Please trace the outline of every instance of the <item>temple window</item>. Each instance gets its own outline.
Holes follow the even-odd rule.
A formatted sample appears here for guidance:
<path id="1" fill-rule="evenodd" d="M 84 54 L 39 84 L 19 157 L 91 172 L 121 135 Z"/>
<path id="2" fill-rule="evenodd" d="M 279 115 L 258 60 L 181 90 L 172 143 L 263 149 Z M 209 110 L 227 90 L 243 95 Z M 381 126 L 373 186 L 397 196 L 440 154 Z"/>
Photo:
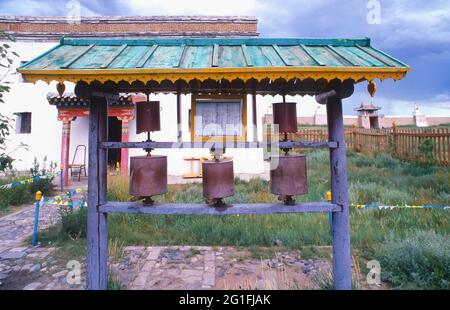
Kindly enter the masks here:
<path id="1" fill-rule="evenodd" d="M 241 95 L 192 95 L 192 106 L 190 116 L 190 125 L 191 137 L 193 141 L 246 141 L 246 97 Z"/>
<path id="2" fill-rule="evenodd" d="M 14 113 L 16 114 L 16 133 L 21 134 L 27 134 L 31 133 L 31 112 L 22 112 L 18 113 Z"/>

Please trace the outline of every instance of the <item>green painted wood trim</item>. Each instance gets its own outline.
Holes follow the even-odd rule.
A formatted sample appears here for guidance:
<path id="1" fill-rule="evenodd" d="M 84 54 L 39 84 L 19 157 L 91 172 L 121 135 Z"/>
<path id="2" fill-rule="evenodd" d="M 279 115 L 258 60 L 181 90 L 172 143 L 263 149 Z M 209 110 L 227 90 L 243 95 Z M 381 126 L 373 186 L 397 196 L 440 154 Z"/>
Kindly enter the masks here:
<path id="1" fill-rule="evenodd" d="M 311 53 L 309 52 L 305 46 L 306 45 L 301 44 L 299 45 L 302 50 L 314 61 L 320 66 L 326 66 L 326 64 L 322 62 L 318 59 Z"/>
<path id="2" fill-rule="evenodd" d="M 219 65 L 219 46 L 218 44 L 214 44 L 213 47 L 212 59 L 212 63 L 211 66 L 214 67 L 218 67 Z"/>
<path id="3" fill-rule="evenodd" d="M 387 66 L 394 67 L 398 67 L 400 63 L 400 65 L 405 67 L 409 67 L 410 66 L 393 57 L 387 54 L 382 51 L 372 47 L 368 47 L 359 45 L 356 45 L 357 48 L 368 54 L 379 61 L 386 64 Z M 389 61 L 380 58 L 376 53 L 377 52 L 383 55 L 389 59 Z"/>
<path id="4" fill-rule="evenodd" d="M 38 56 L 29 61 L 24 64 L 23 64 L 16 69 L 16 70 L 20 70 L 25 69 L 31 65 L 32 64 L 48 55 L 57 49 L 61 47 L 61 45 L 57 45 L 55 46 L 49 50 Z"/>
<path id="5" fill-rule="evenodd" d="M 181 46 L 182 51 L 180 55 L 180 57 L 177 64 L 173 66 L 176 67 L 180 67 L 183 60 L 185 56 L 186 50 L 186 46 L 187 45 L 183 44 Z"/>
<path id="6" fill-rule="evenodd" d="M 87 47 L 87 48 L 77 55 L 71 59 L 69 60 L 60 67 L 62 69 L 66 69 L 68 68 L 79 59 L 83 56 L 96 45 L 92 44 Z"/>
<path id="7" fill-rule="evenodd" d="M 331 52 L 335 54 L 339 57 L 341 58 L 348 63 L 354 66 L 358 67 L 362 66 L 361 65 L 355 62 L 348 58 L 344 55 L 338 50 L 333 47 L 334 46 L 328 45 L 328 49 L 332 51 Z"/>
<path id="8" fill-rule="evenodd" d="M 271 45 L 275 44 L 280 45 L 298 45 L 302 44 L 307 45 L 325 45 L 348 46 L 354 46 L 358 45 L 365 46 L 370 46 L 370 39 L 366 38 L 362 39 L 354 39 L 300 38 L 165 38 L 161 39 L 125 38 L 112 38 L 108 39 L 94 38 L 64 38 L 61 40 L 63 45 L 121 45 L 125 44 L 130 45 L 179 45 L 183 44 L 190 45 L 212 45 L 216 44 L 221 45 Z"/>
<path id="9" fill-rule="evenodd" d="M 242 43 L 241 47 L 244 57 L 246 63 L 248 67 L 254 66 L 253 65 L 251 61 L 251 59 L 248 53 L 247 46 L 243 44 Z"/>
<path id="10" fill-rule="evenodd" d="M 279 45 L 273 44 L 272 46 L 280 58 L 286 66 L 292 66 L 292 64 L 283 56 L 281 51 L 278 46 Z"/>
<path id="11" fill-rule="evenodd" d="M 122 52 L 126 49 L 128 45 L 124 44 L 120 46 L 115 53 L 108 58 L 100 67 L 100 68 L 104 69 L 108 67 Z"/>
<path id="12" fill-rule="evenodd" d="M 136 68 L 142 68 L 148 60 L 153 54 L 158 47 L 159 46 L 155 44 L 150 47 L 139 60 L 136 64 Z"/>

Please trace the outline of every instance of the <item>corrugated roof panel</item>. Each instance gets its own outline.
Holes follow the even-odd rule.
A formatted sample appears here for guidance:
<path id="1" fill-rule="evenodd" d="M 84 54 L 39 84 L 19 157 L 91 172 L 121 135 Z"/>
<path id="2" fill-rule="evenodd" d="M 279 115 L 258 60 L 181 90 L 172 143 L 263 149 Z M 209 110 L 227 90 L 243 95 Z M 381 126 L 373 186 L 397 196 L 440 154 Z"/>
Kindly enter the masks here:
<path id="1" fill-rule="evenodd" d="M 369 61 L 364 57 L 359 56 L 356 54 L 351 52 L 348 47 L 332 46 L 332 49 L 336 50 L 336 51 L 351 63 L 354 65 L 359 66 L 364 66 L 371 67 L 375 65 Z"/>
<path id="2" fill-rule="evenodd" d="M 178 65 L 183 49 L 181 45 L 168 45 L 166 46 L 158 46 L 158 47 L 144 65 L 144 68 L 172 68 Z"/>
<path id="3" fill-rule="evenodd" d="M 386 67 L 386 64 L 378 60 L 377 58 L 373 57 L 362 50 L 357 48 L 358 47 L 347 47 L 346 50 L 362 58 L 367 62 L 371 64 L 376 67 Z"/>
<path id="4" fill-rule="evenodd" d="M 182 60 L 181 67 L 184 68 L 206 68 L 211 67 L 212 63 L 212 58 L 213 46 L 209 45 L 204 46 L 186 46 L 186 49 L 183 61 Z"/>
<path id="5" fill-rule="evenodd" d="M 86 49 L 86 46 L 64 46 L 64 45 L 55 49 L 43 57 L 39 58 L 34 62 L 29 62 L 25 68 L 30 70 L 35 69 L 42 69 L 46 70 L 53 69 L 58 69 L 62 66 L 67 62 L 67 60 L 71 59 Z"/>
<path id="6" fill-rule="evenodd" d="M 281 67 L 285 66 L 284 62 L 283 61 L 275 50 L 272 46 L 261 46 L 261 50 L 264 55 L 269 61 L 272 67 L 273 66 L 277 66 L 277 67 L 281 66 Z"/>
<path id="7" fill-rule="evenodd" d="M 264 67 L 271 66 L 271 63 L 267 56 L 263 54 L 262 49 L 261 51 L 261 46 L 247 45 L 247 52 L 253 66 L 254 67 Z"/>
<path id="8" fill-rule="evenodd" d="M 278 46 L 284 57 L 289 61 L 292 66 L 312 66 L 316 65 L 316 64 L 313 59 L 308 56 L 298 45 L 293 45 L 295 46 Z"/>
<path id="9" fill-rule="evenodd" d="M 320 63 L 324 65 L 324 66 L 337 67 L 342 67 L 347 65 L 341 61 L 339 61 L 337 57 L 329 50 L 325 47 L 321 46 L 306 46 L 304 47 L 309 54 L 311 56 Z"/>
<path id="10" fill-rule="evenodd" d="M 278 78 L 298 78 L 354 79 L 355 81 L 392 78 L 401 80 L 410 69 L 406 64 L 370 46 L 370 39 L 287 39 L 253 38 L 249 39 L 235 38 L 207 39 L 185 38 L 159 39 L 133 39 L 129 38 L 117 39 L 64 39 L 59 45 L 17 69 L 26 79 L 50 81 L 54 79 L 76 81 L 82 79 L 86 81 L 109 79 L 116 81 L 126 80 L 131 81 L 137 78 L 161 81 L 165 79 L 175 80 L 180 79 L 191 80 L 195 78 L 206 79 L 206 78 L 219 79 L 223 77 L 244 79 L 269 77 Z"/>
<path id="11" fill-rule="evenodd" d="M 378 50 L 371 47 L 359 46 L 357 47 L 351 47 L 352 52 L 353 51 L 357 48 L 363 51 L 367 54 L 368 54 L 373 58 L 377 59 L 389 66 L 395 67 L 402 66 L 406 66 L 406 65 L 398 61 L 394 58 L 385 54 L 382 52 Z"/>
<path id="12" fill-rule="evenodd" d="M 219 67 L 245 67 L 247 66 L 242 50 L 241 46 L 232 46 L 234 45 L 227 46 L 229 45 L 225 46 L 220 45 L 219 48 L 219 59 L 218 63 Z"/>
<path id="13" fill-rule="evenodd" d="M 69 67 L 71 69 L 92 69 L 99 68 L 104 62 L 107 58 L 117 50 L 117 46 L 94 46 L 82 56 L 74 61 Z"/>
<path id="14" fill-rule="evenodd" d="M 109 68 L 135 68 L 136 65 L 139 60 L 143 55 L 148 48 L 147 46 L 127 46 L 127 47 L 109 66 Z"/>

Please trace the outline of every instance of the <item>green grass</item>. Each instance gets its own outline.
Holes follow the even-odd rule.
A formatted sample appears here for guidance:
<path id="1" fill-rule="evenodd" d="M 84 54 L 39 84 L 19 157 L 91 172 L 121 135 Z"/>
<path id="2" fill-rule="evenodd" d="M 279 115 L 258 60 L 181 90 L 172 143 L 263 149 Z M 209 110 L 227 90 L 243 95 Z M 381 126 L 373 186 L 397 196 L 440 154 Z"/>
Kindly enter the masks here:
<path id="1" fill-rule="evenodd" d="M 450 236 L 439 235 L 433 232 L 425 231 L 412 231 L 406 237 L 402 238 L 395 236 L 390 236 L 386 242 L 380 245 L 379 249 L 375 253 L 375 257 L 379 260 L 382 267 L 382 277 L 391 283 L 397 288 L 408 289 L 450 289 Z"/>
<path id="2" fill-rule="evenodd" d="M 313 246 L 330 246 L 328 214 L 310 213 L 292 215 L 198 216 L 164 216 L 111 214 L 108 218 L 109 238 L 119 247 L 129 245 L 200 245 L 248 247 L 253 256 L 265 257 L 274 251 L 273 240 L 281 240 L 284 248 L 298 251 L 305 257 L 322 257 L 326 255 Z M 399 161 L 385 154 L 371 156 L 348 153 L 349 202 L 361 204 L 376 203 L 385 205 L 394 204 L 407 204 L 414 205 L 423 204 L 450 205 L 450 168 L 435 166 L 419 166 Z M 350 217 L 352 247 L 361 255 L 369 260 L 376 258 L 383 260 L 382 268 L 401 278 L 398 283 L 393 276 L 386 275 L 386 279 L 397 286 L 423 287 L 425 277 L 411 277 L 398 275 L 398 269 L 392 261 L 387 260 L 389 251 L 395 251 L 395 246 L 387 246 L 395 242 L 400 246 L 411 237 L 411 232 L 418 231 L 432 233 L 448 242 L 450 222 L 450 214 L 448 210 L 425 209 L 363 210 L 351 209 Z M 297 197 L 297 201 L 314 201 L 323 200 L 326 192 L 330 187 L 329 178 L 328 153 L 324 151 L 308 152 L 308 178 L 309 194 Z M 41 236 L 41 240 L 54 241 L 65 246 L 73 240 L 84 240 L 85 215 L 84 211 L 72 214 L 57 227 L 51 228 Z M 236 179 L 236 194 L 227 200 L 229 203 L 277 201 L 276 196 L 270 194 L 268 182 L 261 179 L 255 179 L 248 182 Z M 204 202 L 201 184 L 169 185 L 169 193 L 156 198 L 159 202 L 198 203 Z M 127 181 L 112 178 L 109 185 L 108 199 L 125 201 L 130 200 Z M 437 283 L 436 277 L 428 281 L 437 287 L 443 287 L 444 283 Z M 440 264 L 430 264 L 427 270 L 434 270 Z M 396 264 L 401 264 L 403 256 L 398 256 Z M 420 250 L 422 245 L 416 241 L 416 245 Z M 450 268 L 448 259 L 444 268 Z M 409 261 L 414 262 L 415 257 L 411 257 Z M 261 247 L 267 248 L 264 252 Z"/>

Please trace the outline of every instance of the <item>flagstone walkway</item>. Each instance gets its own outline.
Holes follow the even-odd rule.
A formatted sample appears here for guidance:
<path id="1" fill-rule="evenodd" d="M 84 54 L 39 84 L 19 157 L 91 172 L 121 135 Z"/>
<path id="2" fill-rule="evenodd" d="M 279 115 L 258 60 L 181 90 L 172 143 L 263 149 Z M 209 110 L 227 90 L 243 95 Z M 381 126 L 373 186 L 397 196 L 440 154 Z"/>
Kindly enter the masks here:
<path id="1" fill-rule="evenodd" d="M 0 218 L 0 289 L 26 289 L 77 288 L 68 285 L 64 278 L 64 268 L 57 266 L 57 261 L 52 255 L 55 248 L 48 248 L 37 246 L 33 247 L 29 241 L 26 241 L 32 234 L 34 226 L 34 218 L 35 206 L 32 205 L 21 208 L 20 210 Z M 39 230 L 41 231 L 57 223 L 60 219 L 57 206 L 44 204 L 40 207 L 39 218 Z"/>
<path id="2" fill-rule="evenodd" d="M 330 271 L 330 265 L 328 260 L 314 259 L 301 259 L 296 251 L 276 253 L 273 257 L 265 259 L 254 258 L 248 250 L 240 250 L 233 247 L 187 246 L 150 247 L 138 246 L 129 246 L 124 249 L 124 256 L 118 263 L 110 264 L 110 268 L 125 288 L 133 290 L 148 290 L 171 289 L 179 290 L 214 289 L 313 289 L 318 287 L 313 279 L 319 273 Z"/>

